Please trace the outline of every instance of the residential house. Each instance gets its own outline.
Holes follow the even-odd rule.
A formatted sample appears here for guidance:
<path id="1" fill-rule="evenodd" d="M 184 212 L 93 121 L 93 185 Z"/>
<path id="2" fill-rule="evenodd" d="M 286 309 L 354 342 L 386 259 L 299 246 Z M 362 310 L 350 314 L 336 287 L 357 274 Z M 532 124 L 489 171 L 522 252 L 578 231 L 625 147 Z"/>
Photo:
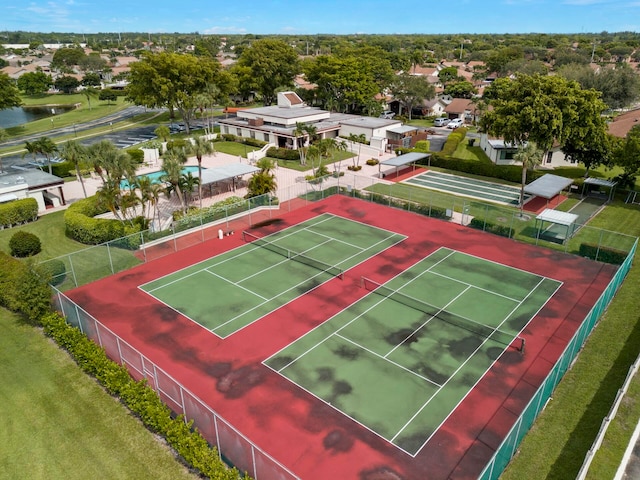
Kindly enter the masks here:
<path id="1" fill-rule="evenodd" d="M 444 111 L 446 114 L 449 119 L 461 118 L 466 124 L 471 124 L 478 120 L 475 102 L 470 99 L 455 98 L 445 107 Z"/>

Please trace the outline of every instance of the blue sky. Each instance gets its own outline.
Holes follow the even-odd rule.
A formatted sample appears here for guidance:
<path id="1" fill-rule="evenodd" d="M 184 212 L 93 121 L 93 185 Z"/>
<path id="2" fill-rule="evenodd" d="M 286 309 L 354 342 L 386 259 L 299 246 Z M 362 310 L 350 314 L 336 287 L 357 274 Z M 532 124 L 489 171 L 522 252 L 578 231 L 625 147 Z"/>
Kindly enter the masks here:
<path id="1" fill-rule="evenodd" d="M 195 32 L 215 34 L 253 34 L 380 33 L 562 33 L 640 31 L 640 0 L 446 0 L 439 2 L 431 0 L 322 0 L 318 1 L 258 0 L 215 1 L 207 0 L 30 0 L 0 0 L 0 31 L 76 32 L 81 33 L 114 32 Z"/>

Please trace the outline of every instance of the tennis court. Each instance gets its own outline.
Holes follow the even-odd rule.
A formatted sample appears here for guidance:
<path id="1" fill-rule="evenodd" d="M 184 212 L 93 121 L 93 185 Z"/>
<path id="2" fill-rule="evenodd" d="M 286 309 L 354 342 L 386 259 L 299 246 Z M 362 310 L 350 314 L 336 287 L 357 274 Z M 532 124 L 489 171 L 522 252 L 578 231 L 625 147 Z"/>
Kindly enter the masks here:
<path id="1" fill-rule="evenodd" d="M 463 399 L 505 351 L 522 356 L 524 341 L 519 334 L 560 287 L 562 282 L 442 247 L 383 285 L 362 277 L 362 286 L 372 292 L 266 360 L 266 365 L 412 456 L 416 455 Z"/>
<path id="2" fill-rule="evenodd" d="M 263 238 L 242 231 L 246 245 L 188 267 L 140 286 L 143 291 L 219 336 L 224 338 L 329 280 L 342 277 L 345 271 L 403 240 L 405 236 L 334 215 L 325 214 Z"/>
<path id="3" fill-rule="evenodd" d="M 520 197 L 520 188 L 495 183 L 491 182 L 429 170 L 425 172 L 405 180 L 402 182 L 409 184 L 443 192 L 501 204 L 505 205 L 518 206 Z M 525 193 L 524 202 L 526 203 L 532 196 Z"/>

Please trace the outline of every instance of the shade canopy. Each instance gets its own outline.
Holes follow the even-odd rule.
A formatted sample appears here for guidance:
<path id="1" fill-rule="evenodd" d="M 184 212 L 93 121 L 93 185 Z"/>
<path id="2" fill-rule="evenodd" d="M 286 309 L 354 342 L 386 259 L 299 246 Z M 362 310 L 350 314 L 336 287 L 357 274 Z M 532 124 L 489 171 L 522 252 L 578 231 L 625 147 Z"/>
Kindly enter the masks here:
<path id="1" fill-rule="evenodd" d="M 544 209 L 536 218 L 536 220 L 544 221 L 565 226 L 570 226 L 574 224 L 578 219 L 578 215 L 566 212 L 550 209 Z"/>
<path id="2" fill-rule="evenodd" d="M 204 169 L 202 171 L 202 178 L 201 182 L 203 185 L 213 183 L 219 182 L 253 173 L 260 170 L 260 168 L 251 165 L 240 163 L 235 163 Z"/>
<path id="3" fill-rule="evenodd" d="M 430 157 L 430 154 L 424 153 L 415 152 L 411 152 L 405 154 L 388 159 L 381 162 L 381 165 L 385 166 L 389 166 L 398 167 L 411 164 L 420 160 Z"/>
<path id="4" fill-rule="evenodd" d="M 524 187 L 524 191 L 529 194 L 547 199 L 551 199 L 557 195 L 574 182 L 572 179 L 551 174 L 546 174 Z"/>

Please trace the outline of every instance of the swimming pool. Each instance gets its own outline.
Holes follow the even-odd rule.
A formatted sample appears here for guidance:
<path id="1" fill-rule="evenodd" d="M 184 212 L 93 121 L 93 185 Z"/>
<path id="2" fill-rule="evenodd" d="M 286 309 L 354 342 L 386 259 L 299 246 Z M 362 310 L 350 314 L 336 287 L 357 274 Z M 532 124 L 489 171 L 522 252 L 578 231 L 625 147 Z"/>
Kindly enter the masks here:
<path id="1" fill-rule="evenodd" d="M 166 173 L 163 171 L 157 171 L 141 175 L 135 176 L 136 180 L 143 177 L 146 177 L 150 179 L 152 183 L 161 183 L 161 177 Z M 197 176 L 198 170 L 198 166 L 186 166 L 181 170 L 182 174 L 190 173 L 195 176 Z M 120 187 L 122 190 L 131 188 L 129 182 L 124 178 L 120 183 Z M 205 170 L 205 168 L 202 169 Z"/>

